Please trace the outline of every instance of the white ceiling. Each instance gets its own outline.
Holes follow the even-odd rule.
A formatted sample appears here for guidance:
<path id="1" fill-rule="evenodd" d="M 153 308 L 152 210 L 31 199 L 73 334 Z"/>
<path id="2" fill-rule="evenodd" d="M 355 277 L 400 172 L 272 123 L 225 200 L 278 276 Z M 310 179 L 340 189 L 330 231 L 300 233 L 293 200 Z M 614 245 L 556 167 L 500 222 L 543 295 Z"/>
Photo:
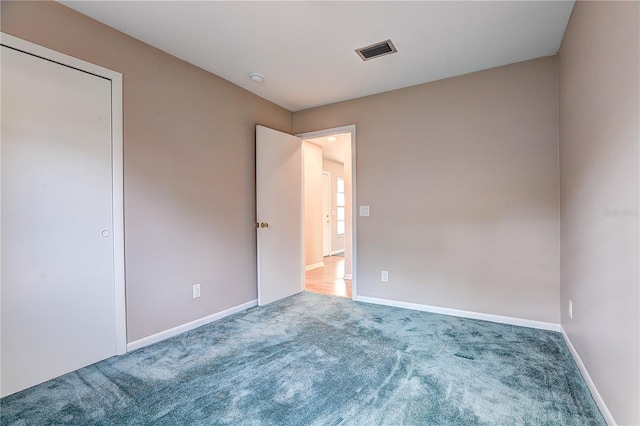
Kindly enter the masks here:
<path id="1" fill-rule="evenodd" d="M 404 2 L 360 1 L 350 2 L 316 1 L 252 2 L 240 1 L 60 1 L 65 5 L 232 82 L 291 111 L 296 111 L 526 60 L 556 54 L 573 7 L 573 1 L 416 1 Z M 391 38 L 399 53 L 364 62 L 355 54 L 354 49 Z M 247 78 L 253 72 L 263 74 L 264 82 L 256 84 Z"/>

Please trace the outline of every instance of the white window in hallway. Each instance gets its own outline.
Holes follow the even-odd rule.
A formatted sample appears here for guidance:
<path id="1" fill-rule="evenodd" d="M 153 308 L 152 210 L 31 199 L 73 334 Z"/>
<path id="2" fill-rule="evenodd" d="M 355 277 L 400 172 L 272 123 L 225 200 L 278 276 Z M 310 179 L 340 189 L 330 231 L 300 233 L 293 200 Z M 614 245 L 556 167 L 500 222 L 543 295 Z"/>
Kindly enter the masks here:
<path id="1" fill-rule="evenodd" d="M 345 231 L 345 203 L 344 182 L 344 178 L 338 177 L 337 180 L 337 200 L 336 204 L 337 208 L 337 235 L 344 235 Z"/>

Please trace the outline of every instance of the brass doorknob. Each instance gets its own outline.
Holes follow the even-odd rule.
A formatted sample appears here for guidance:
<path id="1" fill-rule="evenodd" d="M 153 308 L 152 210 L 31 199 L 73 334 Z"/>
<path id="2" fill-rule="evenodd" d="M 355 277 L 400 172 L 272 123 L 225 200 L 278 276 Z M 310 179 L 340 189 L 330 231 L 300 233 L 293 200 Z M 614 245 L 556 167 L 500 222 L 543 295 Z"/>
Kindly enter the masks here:
<path id="1" fill-rule="evenodd" d="M 261 222 L 260 225 L 261 228 L 268 228 L 269 226 L 269 224 L 265 222 Z"/>

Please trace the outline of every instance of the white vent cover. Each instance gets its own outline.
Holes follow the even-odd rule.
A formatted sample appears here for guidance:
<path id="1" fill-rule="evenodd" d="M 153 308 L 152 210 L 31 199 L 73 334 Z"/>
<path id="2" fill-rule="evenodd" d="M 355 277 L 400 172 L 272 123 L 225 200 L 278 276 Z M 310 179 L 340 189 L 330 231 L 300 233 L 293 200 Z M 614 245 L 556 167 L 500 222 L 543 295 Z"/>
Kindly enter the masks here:
<path id="1" fill-rule="evenodd" d="M 393 44 L 390 39 L 385 41 L 377 43 L 354 50 L 360 57 L 364 61 L 366 61 L 383 56 L 397 52 L 397 50 Z"/>

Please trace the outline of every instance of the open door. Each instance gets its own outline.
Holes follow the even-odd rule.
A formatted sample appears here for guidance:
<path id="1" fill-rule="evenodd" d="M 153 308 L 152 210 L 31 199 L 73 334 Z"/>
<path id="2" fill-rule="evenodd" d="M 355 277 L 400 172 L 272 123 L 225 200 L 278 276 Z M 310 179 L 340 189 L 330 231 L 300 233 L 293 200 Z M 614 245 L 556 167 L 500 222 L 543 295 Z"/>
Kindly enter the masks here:
<path id="1" fill-rule="evenodd" d="M 303 291 L 304 287 L 304 238 L 303 215 L 303 177 L 302 140 L 294 136 L 261 126 L 256 126 L 256 184 L 257 234 L 257 262 L 258 304 L 262 306 Z"/>

